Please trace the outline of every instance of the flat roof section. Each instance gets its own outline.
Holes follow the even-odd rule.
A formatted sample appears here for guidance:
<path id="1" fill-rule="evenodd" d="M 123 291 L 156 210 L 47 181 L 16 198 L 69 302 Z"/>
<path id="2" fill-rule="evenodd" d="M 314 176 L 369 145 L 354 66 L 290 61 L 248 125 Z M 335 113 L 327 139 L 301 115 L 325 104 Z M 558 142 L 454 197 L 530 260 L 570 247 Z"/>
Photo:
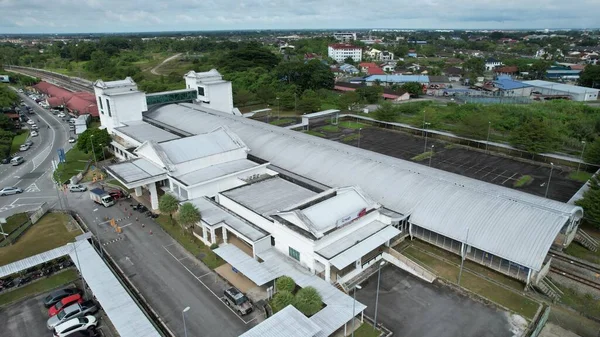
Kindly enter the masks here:
<path id="1" fill-rule="evenodd" d="M 331 264 L 340 270 L 355 262 L 361 257 L 375 249 L 401 233 L 398 229 L 391 226 L 388 226 L 368 237 L 344 251 L 330 260 Z"/>
<path id="2" fill-rule="evenodd" d="M 322 329 L 314 323 L 292 305 L 287 306 L 265 321 L 240 336 L 241 337 L 313 337 Z"/>
<path id="3" fill-rule="evenodd" d="M 68 254 L 73 249 L 69 245 L 65 245 L 27 258 L 1 266 L 0 267 L 0 278 L 34 267 L 38 265 L 55 259 L 64 256 Z"/>
<path id="4" fill-rule="evenodd" d="M 145 122 L 141 121 L 137 121 L 133 122 L 122 123 L 127 125 L 125 126 L 118 127 L 114 129 L 134 139 L 140 143 L 142 143 L 148 140 L 153 140 L 159 143 L 180 138 L 179 136 Z"/>
<path id="5" fill-rule="evenodd" d="M 223 176 L 259 166 L 260 165 L 246 159 L 241 159 L 206 167 L 198 170 L 197 170 L 181 175 L 173 176 L 188 186 L 192 186 L 204 182 Z"/>
<path id="6" fill-rule="evenodd" d="M 113 165 L 107 167 L 107 171 L 117 177 L 125 183 L 133 183 L 156 177 L 160 177 L 162 175 L 166 175 L 165 171 L 159 168 L 149 161 L 143 158 L 139 158 L 128 162 L 124 162 Z"/>
<path id="7" fill-rule="evenodd" d="M 266 216 L 274 213 L 301 202 L 317 194 L 314 192 L 279 177 L 274 177 L 254 183 L 246 185 L 223 192 L 221 194 L 237 202 L 259 214 Z"/>
<path id="8" fill-rule="evenodd" d="M 338 220 L 349 215 L 349 214 L 358 212 L 363 208 L 368 208 L 374 204 L 366 200 L 362 195 L 352 188 L 344 189 L 345 190 L 340 189 L 335 196 L 320 202 L 307 208 L 302 210 L 302 212 L 311 222 L 314 230 L 317 232 L 323 233 L 335 227 Z"/>
<path id="9" fill-rule="evenodd" d="M 237 216 L 232 214 L 221 207 L 213 201 L 205 197 L 193 199 L 188 201 L 197 207 L 202 216 L 202 221 L 211 226 L 217 225 L 220 223 L 224 223 L 241 234 L 242 235 L 253 242 L 255 242 L 269 235 L 268 233 L 250 223 L 245 221 Z"/>
<path id="10" fill-rule="evenodd" d="M 244 143 L 236 136 L 228 132 L 224 128 L 219 128 L 211 132 L 174 140 L 163 143 L 159 145 L 174 165 L 197 159 L 246 147 Z"/>
<path id="11" fill-rule="evenodd" d="M 330 259 L 343 252 L 353 246 L 359 242 L 364 240 L 374 234 L 380 231 L 388 225 L 378 221 L 374 221 L 354 231 L 318 250 L 317 253 L 327 259 Z"/>

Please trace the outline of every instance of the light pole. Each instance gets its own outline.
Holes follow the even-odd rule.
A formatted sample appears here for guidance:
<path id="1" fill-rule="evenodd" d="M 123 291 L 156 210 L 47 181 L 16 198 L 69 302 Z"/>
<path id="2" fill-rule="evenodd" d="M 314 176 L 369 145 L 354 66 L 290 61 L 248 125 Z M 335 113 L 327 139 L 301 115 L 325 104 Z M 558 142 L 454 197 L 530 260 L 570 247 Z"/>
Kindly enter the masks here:
<path id="1" fill-rule="evenodd" d="M 427 134 L 426 127 L 430 125 L 432 123 L 426 122 L 424 122 L 424 126 L 423 129 L 425 133 L 425 137 L 424 152 L 426 152 L 427 144 Z"/>
<path id="2" fill-rule="evenodd" d="M 277 118 L 279 121 L 280 117 L 280 98 L 278 97 L 276 97 L 277 105 L 277 115 L 278 113 Z"/>
<path id="3" fill-rule="evenodd" d="M 582 141 L 583 147 L 581 153 L 580 160 L 578 164 L 577 172 L 579 172 L 581 163 L 583 160 L 583 156 L 586 144 L 586 142 L 584 141 Z"/>
<path id="4" fill-rule="evenodd" d="M 361 289 L 363 288 L 359 285 L 356 285 L 354 290 L 353 299 L 353 308 L 352 327 L 352 337 L 354 337 L 355 323 L 355 313 L 356 295 L 356 291 Z"/>
<path id="5" fill-rule="evenodd" d="M 185 314 L 188 310 L 189 312 L 190 307 L 188 306 L 182 310 L 183 325 L 184 331 L 184 336 L 187 337 L 187 332 L 185 320 Z"/>
<path id="6" fill-rule="evenodd" d="M 458 278 L 458 284 L 460 287 L 460 284 L 463 268 L 467 247 L 468 243 L 469 228 L 467 227 L 466 239 L 462 247 L 461 248 L 461 263 Z"/>
<path id="7" fill-rule="evenodd" d="M 374 321 L 374 328 L 377 329 L 377 318 L 378 298 L 380 286 L 380 280 L 381 268 L 384 266 L 385 262 L 385 261 L 381 261 L 379 265 L 378 272 L 378 278 L 376 296 L 375 308 Z"/>
<path id="8" fill-rule="evenodd" d="M 545 193 L 545 197 L 547 198 L 548 193 L 551 179 L 554 165 L 552 162 L 550 163 L 551 167 L 549 178 L 547 184 L 546 190 Z"/>
<path id="9" fill-rule="evenodd" d="M 358 133 L 358 148 L 360 148 L 360 146 L 361 132 L 362 128 L 359 128 Z"/>
<path id="10" fill-rule="evenodd" d="M 432 158 L 434 154 L 434 145 L 431 145 L 431 154 L 429 158 L 429 167 L 431 167 L 431 164 Z"/>
<path id="11" fill-rule="evenodd" d="M 93 135 L 90 135 L 90 141 L 92 146 L 92 150 L 94 158 L 95 165 L 96 169 L 98 167 L 97 162 L 96 156 L 94 148 L 93 139 Z"/>
<path id="12" fill-rule="evenodd" d="M 491 121 L 489 121 L 488 124 L 488 130 L 486 144 L 485 149 L 486 155 L 488 152 L 488 145 L 490 136 L 491 126 Z"/>

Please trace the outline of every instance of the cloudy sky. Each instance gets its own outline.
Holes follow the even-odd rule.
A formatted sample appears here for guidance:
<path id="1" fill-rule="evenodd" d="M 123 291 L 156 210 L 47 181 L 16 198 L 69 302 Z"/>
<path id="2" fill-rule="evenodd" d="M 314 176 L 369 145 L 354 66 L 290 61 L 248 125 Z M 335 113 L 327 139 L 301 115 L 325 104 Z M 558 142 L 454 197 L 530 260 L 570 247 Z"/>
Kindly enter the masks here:
<path id="1" fill-rule="evenodd" d="M 351 0 L 0 0 L 0 33 L 125 32 L 195 30 L 274 29 L 299 29 L 322 28 L 331 29 L 354 28 L 444 28 L 467 29 L 485 28 L 510 29 L 545 28 L 600 28 L 600 7 L 597 0 L 459 0 L 391 0 L 381 1 Z"/>

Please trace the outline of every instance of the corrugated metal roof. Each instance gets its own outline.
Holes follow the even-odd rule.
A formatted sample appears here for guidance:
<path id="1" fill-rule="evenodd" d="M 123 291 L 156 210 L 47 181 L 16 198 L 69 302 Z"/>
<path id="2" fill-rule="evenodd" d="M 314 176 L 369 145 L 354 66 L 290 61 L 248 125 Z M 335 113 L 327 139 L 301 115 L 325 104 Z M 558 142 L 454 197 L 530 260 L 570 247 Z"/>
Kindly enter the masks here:
<path id="1" fill-rule="evenodd" d="M 174 134 L 152 125 L 142 121 L 137 121 L 135 122 L 127 122 L 125 126 L 115 128 L 115 130 L 124 134 L 138 141 L 140 144 L 147 140 L 153 140 L 158 143 L 181 138 Z"/>
<path id="2" fill-rule="evenodd" d="M 401 233 L 398 229 L 391 226 L 388 226 L 375 233 L 336 256 L 330 260 L 331 264 L 340 270 L 357 261 L 361 257 L 370 252 Z"/>
<path id="3" fill-rule="evenodd" d="M 269 215 L 298 203 L 317 194 L 312 191 L 283 179 L 278 177 L 274 177 L 254 183 L 246 185 L 223 192 L 221 194 L 237 202 L 259 214 L 265 215 Z"/>
<path id="4" fill-rule="evenodd" d="M 124 162 L 112 165 L 107 168 L 112 174 L 118 176 L 124 183 L 132 183 L 159 176 L 164 175 L 166 176 L 166 172 L 155 165 L 146 159 L 142 158 L 138 158 L 128 162 Z"/>
<path id="5" fill-rule="evenodd" d="M 4 265 L 0 267 L 0 278 L 13 274 L 52 260 L 66 255 L 70 252 L 71 248 L 67 245 L 66 245 L 27 258 L 11 263 Z"/>
<path id="6" fill-rule="evenodd" d="M 287 306 L 268 319 L 240 336 L 241 337 L 314 337 L 321 329 L 318 325 L 314 323 L 292 305 Z"/>
<path id="7" fill-rule="evenodd" d="M 241 148 L 245 148 L 245 144 L 239 142 L 230 136 L 231 135 L 222 128 L 211 132 L 174 140 L 159 144 L 170 160 L 173 164 L 177 164 L 197 159 L 224 152 L 230 151 Z"/>
<path id="8" fill-rule="evenodd" d="M 372 75 L 365 77 L 365 82 L 373 82 L 378 80 L 382 82 L 405 83 L 410 82 L 429 83 L 429 77 L 426 75 Z"/>
<path id="9" fill-rule="evenodd" d="M 261 286 L 274 279 L 283 275 L 281 269 L 267 261 L 261 263 L 256 260 L 232 244 L 225 244 L 214 250 L 214 253 L 221 257 L 224 260 L 234 267 L 246 277 L 259 286 Z"/>
<path id="10" fill-rule="evenodd" d="M 75 263 L 76 267 L 81 267 L 80 272 L 94 295 L 101 305 L 106 314 L 121 337 L 159 337 L 161 336 L 153 325 L 115 276 L 88 241 L 84 240 L 76 242 L 77 252 L 72 248 L 74 244 L 69 244 L 69 254 L 71 258 Z"/>
<path id="11" fill-rule="evenodd" d="M 327 259 L 330 259 L 345 251 L 353 246 L 359 242 L 364 240 L 374 234 L 380 231 L 388 225 L 385 224 L 378 221 L 373 221 L 352 232 L 345 235 L 341 238 L 318 250 L 317 253 Z"/>
<path id="12" fill-rule="evenodd" d="M 532 80 L 530 81 L 524 81 L 524 83 L 531 85 L 531 86 L 560 91 L 572 93 L 583 94 L 587 93 L 600 92 L 600 90 L 598 89 L 591 88 L 579 86 L 565 84 L 547 81 L 539 80 Z"/>
<path id="13" fill-rule="evenodd" d="M 518 191 L 373 152 L 244 118 L 211 111 L 192 105 L 184 104 L 161 107 L 145 117 L 190 133 L 203 133 L 222 125 L 226 126 L 246 142 L 254 155 L 282 168 L 329 186 L 358 185 L 376 201 L 390 209 L 403 214 L 411 214 L 411 221 L 425 228 L 445 233 L 458 240 L 464 240 L 466 228 L 470 228 L 469 245 L 528 267 L 539 270 L 553 240 L 568 219 L 582 216 L 582 208 Z M 482 233 L 495 232 L 494 236 Z M 447 214 L 445 218 L 437 214 Z"/>
<path id="14" fill-rule="evenodd" d="M 173 175 L 188 186 L 192 186 L 204 182 L 226 175 L 249 169 L 259 165 L 246 159 L 241 159 L 210 166 L 181 175 Z"/>
<path id="15" fill-rule="evenodd" d="M 370 208 L 374 206 L 374 203 L 363 196 L 352 188 L 345 188 L 337 191 L 337 195 L 302 210 L 301 211 L 310 221 L 311 230 L 320 234 L 335 227 L 338 220 L 353 213 L 357 213 L 364 208 Z"/>
<path id="16" fill-rule="evenodd" d="M 248 239 L 254 242 L 259 240 L 268 235 L 265 231 L 247 222 L 222 208 L 214 202 L 206 197 L 193 199 L 188 201 L 196 206 L 202 215 L 202 221 L 211 226 L 221 223 L 225 223 L 230 227 L 235 230 Z"/>

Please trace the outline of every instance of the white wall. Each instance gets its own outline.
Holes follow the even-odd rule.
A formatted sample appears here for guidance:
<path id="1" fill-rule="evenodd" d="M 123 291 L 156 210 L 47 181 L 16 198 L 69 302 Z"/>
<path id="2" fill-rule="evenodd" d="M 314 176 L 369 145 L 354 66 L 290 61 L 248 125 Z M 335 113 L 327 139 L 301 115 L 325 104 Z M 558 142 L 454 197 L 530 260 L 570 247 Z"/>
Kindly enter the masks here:
<path id="1" fill-rule="evenodd" d="M 362 50 L 361 48 L 351 49 L 335 49 L 329 45 L 328 50 L 328 56 L 332 58 L 338 62 L 339 63 L 343 63 L 346 58 L 351 57 L 356 62 L 360 62 L 362 58 Z"/>
<path id="2" fill-rule="evenodd" d="M 315 249 L 313 241 L 277 222 L 275 222 L 271 234 L 275 239 L 275 248 L 285 255 L 289 257 L 289 248 L 291 247 L 300 253 L 300 264 L 314 271 Z"/>
<path id="3" fill-rule="evenodd" d="M 121 94 L 115 93 L 109 96 L 107 93 L 109 89 L 104 90 L 99 88 L 95 88 L 95 92 L 101 124 L 107 128 L 109 132 L 113 132 L 114 127 L 121 126 L 120 122 L 141 121 L 142 119 L 142 112 L 147 110 L 146 98 L 145 93 L 137 91 L 125 92 Z M 115 89 L 110 89 L 111 91 L 115 91 Z"/>
<path id="4" fill-rule="evenodd" d="M 254 242 L 253 247 L 253 252 L 255 256 L 271 248 L 271 237 L 270 235 L 258 241 Z"/>

